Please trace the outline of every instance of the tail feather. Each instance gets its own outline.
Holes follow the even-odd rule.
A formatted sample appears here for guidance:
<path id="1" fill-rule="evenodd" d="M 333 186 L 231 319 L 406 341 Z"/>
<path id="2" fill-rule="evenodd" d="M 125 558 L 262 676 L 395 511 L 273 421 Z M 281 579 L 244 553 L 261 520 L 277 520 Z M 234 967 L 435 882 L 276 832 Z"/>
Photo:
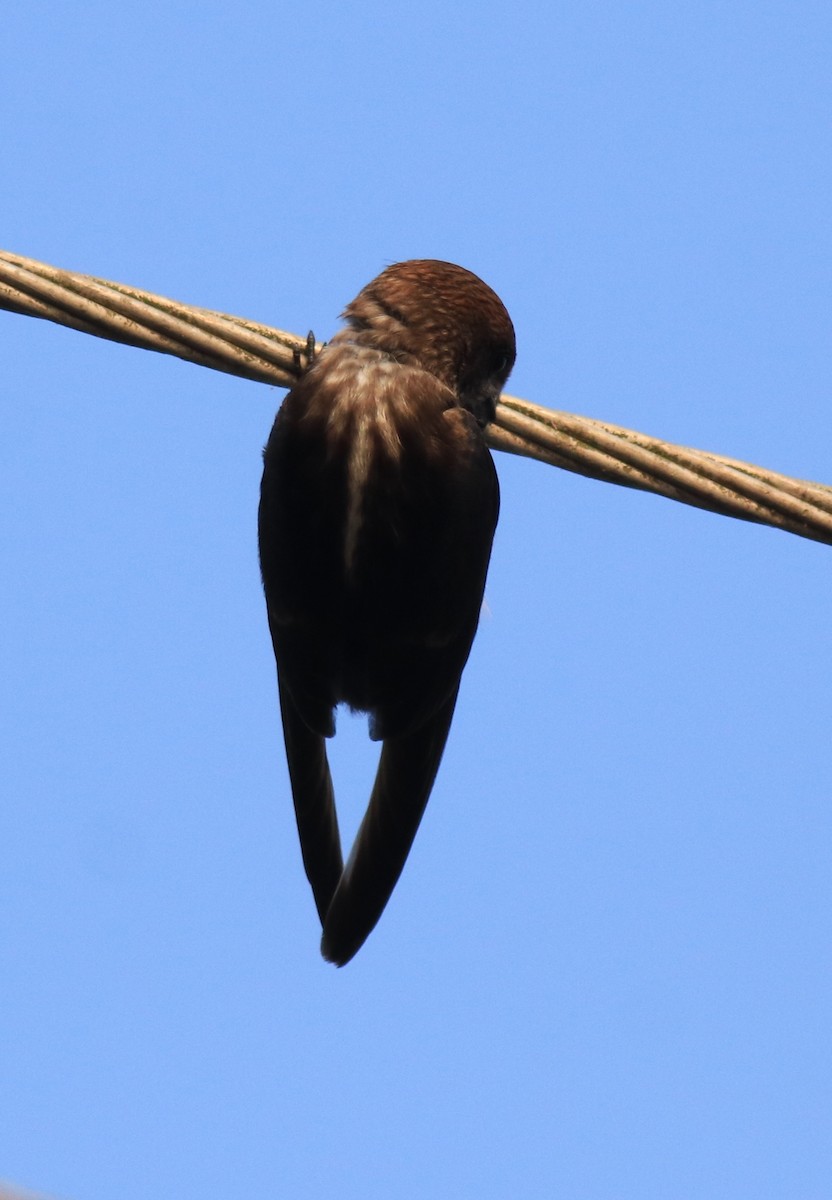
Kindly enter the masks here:
<path id="1" fill-rule="evenodd" d="M 453 714 L 457 694 L 456 690 L 428 721 L 410 733 L 384 740 L 373 792 L 351 853 L 324 920 L 321 950 L 324 957 L 339 966 L 345 965 L 358 951 L 380 918 L 404 866 L 425 809 L 443 753 Z"/>

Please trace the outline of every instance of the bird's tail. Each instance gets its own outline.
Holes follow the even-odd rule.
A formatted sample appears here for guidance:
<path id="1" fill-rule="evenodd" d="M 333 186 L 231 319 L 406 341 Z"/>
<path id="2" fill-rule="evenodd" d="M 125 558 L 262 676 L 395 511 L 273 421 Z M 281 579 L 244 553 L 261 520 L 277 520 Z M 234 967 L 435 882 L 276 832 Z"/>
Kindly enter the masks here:
<path id="1" fill-rule="evenodd" d="M 458 693 L 456 688 L 447 701 L 427 721 L 412 732 L 384 740 L 371 798 L 347 864 L 336 889 L 324 921 L 321 949 L 324 957 L 339 966 L 345 965 L 358 951 L 378 921 L 400 876 L 423 815 L 443 753 Z"/>

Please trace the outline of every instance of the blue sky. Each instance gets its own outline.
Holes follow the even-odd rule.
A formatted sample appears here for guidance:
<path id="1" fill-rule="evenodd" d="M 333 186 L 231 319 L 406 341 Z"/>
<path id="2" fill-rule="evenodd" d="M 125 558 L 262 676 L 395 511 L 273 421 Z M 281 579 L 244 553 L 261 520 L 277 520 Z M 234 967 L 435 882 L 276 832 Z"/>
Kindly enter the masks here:
<path id="1" fill-rule="evenodd" d="M 69 1200 L 235 1195 L 430 1198 L 822 1198 L 832 1191 L 832 710 L 829 548 L 499 455 L 503 503 L 482 619 L 442 769 L 407 869 L 379 926 L 353 964 L 338 972 L 319 959 L 317 921 L 297 850 L 256 556 L 255 523 L 261 449 L 283 393 L 15 315 L 0 313 L 0 980 L 0 1177 Z M 832 10 L 821 2 L 595 3 L 284 5 L 198 3 L 63 5 L 31 0 L 4 13 L 2 244 L 16 252 L 325 339 L 346 301 L 391 260 L 449 258 L 479 273 L 504 299 L 519 334 L 513 393 L 803 477 L 832 483 L 830 392 Z M 375 765 L 362 723 L 342 716 L 332 760 L 347 827 L 358 823 Z"/>

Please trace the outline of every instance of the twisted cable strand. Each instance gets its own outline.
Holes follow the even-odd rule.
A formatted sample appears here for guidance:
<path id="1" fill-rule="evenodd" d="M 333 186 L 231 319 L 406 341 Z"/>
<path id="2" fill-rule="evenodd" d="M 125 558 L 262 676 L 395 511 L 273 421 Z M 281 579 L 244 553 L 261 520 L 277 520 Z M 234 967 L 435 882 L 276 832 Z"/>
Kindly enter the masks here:
<path id="1" fill-rule="evenodd" d="M 512 396 L 503 394 L 486 437 L 493 448 L 531 458 L 597 479 L 659 494 L 680 502 L 744 520 L 770 525 L 806 538 L 832 545 L 832 487 L 796 479 L 728 457 L 684 447 L 594 419 L 549 409 Z M 56 322 L 96 336 L 163 353 L 258 382 L 290 387 L 306 368 L 309 349 L 306 339 L 250 320 L 181 303 L 128 286 L 61 269 L 0 250 L 0 308 Z"/>
<path id="2" fill-rule="evenodd" d="M 832 543 L 832 488 L 798 480 L 735 460 L 669 443 L 610 424 L 547 409 L 507 395 L 502 396 L 496 421 L 488 433 L 496 448 L 543 459 L 568 470 L 666 496 L 688 504 L 733 517 L 768 524 L 813 540 Z"/>
<path id="3" fill-rule="evenodd" d="M 8 1183 L 0 1181 L 0 1200 L 46 1200 L 43 1196 Z"/>
<path id="4" fill-rule="evenodd" d="M 233 316 L 183 304 L 141 290 L 52 267 L 8 252 L 0 252 L 0 306 L 25 314 L 41 317 L 116 341 L 169 354 L 203 365 L 258 381 L 290 386 L 298 376 L 297 354 L 305 351 L 306 343 L 294 335 Z"/>

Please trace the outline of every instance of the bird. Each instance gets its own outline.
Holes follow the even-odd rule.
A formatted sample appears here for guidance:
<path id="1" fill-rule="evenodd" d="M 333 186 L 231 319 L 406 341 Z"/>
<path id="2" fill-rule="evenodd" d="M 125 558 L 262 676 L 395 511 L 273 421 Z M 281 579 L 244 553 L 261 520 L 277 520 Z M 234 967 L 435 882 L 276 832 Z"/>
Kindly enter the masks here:
<path id="1" fill-rule="evenodd" d="M 308 364 L 280 407 L 264 451 L 258 525 L 260 564 L 275 660 L 287 762 L 302 856 L 322 928 L 321 953 L 338 967 L 350 961 L 376 925 L 402 872 L 429 798 L 448 736 L 462 675 L 477 628 L 499 509 L 499 483 L 484 433 L 517 356 L 513 324 L 500 298 L 477 275 L 453 263 L 422 258 L 389 265 L 341 313 L 345 324 L 317 354 L 310 335 Z M 326 751 L 339 704 L 369 715 L 369 738 L 382 743 L 378 767 L 365 815 L 344 866 L 333 784 Z"/>

